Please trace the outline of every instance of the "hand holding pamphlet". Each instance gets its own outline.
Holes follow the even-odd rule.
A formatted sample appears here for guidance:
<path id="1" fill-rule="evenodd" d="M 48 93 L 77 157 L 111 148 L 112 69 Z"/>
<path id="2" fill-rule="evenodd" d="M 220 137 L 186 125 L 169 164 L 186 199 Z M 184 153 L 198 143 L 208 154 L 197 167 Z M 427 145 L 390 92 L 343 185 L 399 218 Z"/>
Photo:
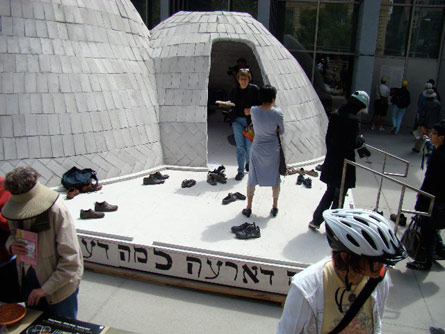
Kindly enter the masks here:
<path id="1" fill-rule="evenodd" d="M 37 250 L 38 242 L 38 234 L 36 233 L 20 229 L 16 229 L 16 240 L 25 243 L 28 251 L 28 255 L 18 255 L 17 260 L 33 265 L 37 265 L 37 256 L 38 248 Z"/>

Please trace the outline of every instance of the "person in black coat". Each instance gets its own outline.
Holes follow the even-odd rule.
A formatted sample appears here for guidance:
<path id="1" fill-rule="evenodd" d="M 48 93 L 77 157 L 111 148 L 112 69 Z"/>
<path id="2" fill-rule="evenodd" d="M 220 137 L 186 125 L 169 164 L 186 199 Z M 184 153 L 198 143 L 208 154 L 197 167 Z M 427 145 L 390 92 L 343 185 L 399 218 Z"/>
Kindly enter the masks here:
<path id="1" fill-rule="evenodd" d="M 355 150 L 360 149 L 359 155 L 369 156 L 370 154 L 364 145 L 365 141 L 359 130 L 359 118 L 358 114 L 366 111 L 369 104 L 369 97 L 367 93 L 363 91 L 356 91 L 351 96 L 345 105 L 341 106 L 338 111 L 331 114 L 325 139 L 327 151 L 321 173 L 320 180 L 327 184 L 327 189 L 313 215 L 313 219 L 309 224 L 309 228 L 318 230 L 323 221 L 322 212 L 330 208 L 334 209 L 339 207 L 340 189 L 342 177 L 344 160 L 347 159 L 355 162 Z M 355 187 L 356 175 L 354 166 L 348 165 L 346 172 L 344 188 L 343 199 L 348 189 Z"/>
<path id="2" fill-rule="evenodd" d="M 420 189 L 435 196 L 435 200 L 431 217 L 421 216 L 421 240 L 422 250 L 421 255 L 412 262 L 407 262 L 407 268 L 415 270 L 429 270 L 434 259 L 445 260 L 445 248 L 439 236 L 438 238 L 439 230 L 445 228 L 445 147 L 444 143 L 445 139 L 445 120 L 442 121 L 434 126 L 430 135 L 431 141 L 435 148 L 432 153 L 429 161 L 424 180 Z M 418 211 L 428 212 L 430 203 L 429 198 L 419 195 L 414 208 Z"/>

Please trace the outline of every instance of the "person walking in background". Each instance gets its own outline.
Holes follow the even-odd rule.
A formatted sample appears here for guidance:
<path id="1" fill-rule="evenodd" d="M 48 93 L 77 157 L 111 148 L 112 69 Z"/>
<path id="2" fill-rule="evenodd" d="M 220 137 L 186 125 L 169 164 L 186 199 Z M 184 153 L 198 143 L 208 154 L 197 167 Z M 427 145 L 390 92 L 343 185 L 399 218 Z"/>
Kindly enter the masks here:
<path id="1" fill-rule="evenodd" d="M 250 111 L 250 107 L 258 105 L 258 95 L 259 87 L 250 83 L 252 77 L 249 69 L 240 69 L 237 75 L 238 85 L 232 89 L 229 98 L 235 105 L 229 115 L 231 119 L 236 146 L 236 154 L 238 166 L 237 173 L 235 180 L 239 181 L 243 179 L 245 169 L 249 172 L 251 141 L 241 133 L 251 124 Z"/>
<path id="2" fill-rule="evenodd" d="M 276 216 L 278 212 L 278 200 L 281 180 L 279 172 L 280 154 L 278 135 L 284 133 L 283 115 L 281 110 L 273 106 L 276 98 L 276 88 L 272 86 L 263 86 L 259 92 L 259 98 L 261 105 L 250 108 L 250 112 L 253 126 L 255 130 L 255 134 L 251 150 L 250 165 L 250 169 L 248 177 L 247 196 L 247 207 L 241 212 L 248 217 L 252 214 L 252 203 L 256 184 L 262 186 L 271 186 L 273 195 L 273 203 L 271 211 L 272 216 Z"/>
<path id="3" fill-rule="evenodd" d="M 326 184 L 327 188 L 316 209 L 313 214 L 313 218 L 308 227 L 313 230 L 319 229 L 323 221 L 323 212 L 330 208 L 339 208 L 340 192 L 344 159 L 355 161 L 355 149 L 360 149 L 365 155 L 370 156 L 369 152 L 364 145 L 365 139 L 360 135 L 359 124 L 359 114 L 366 111 L 369 104 L 369 97 L 367 93 L 363 91 L 356 91 L 351 96 L 345 105 L 341 106 L 338 112 L 332 113 L 329 122 L 325 140 L 327 150 L 321 173 L 320 180 Z M 355 187 L 356 175 L 354 166 L 348 165 L 347 168 L 344 187 L 343 200 L 348 189 Z"/>
<path id="4" fill-rule="evenodd" d="M 428 82 L 426 83 L 425 84 L 424 89 L 420 94 L 418 98 L 417 105 L 417 111 L 414 124 L 413 130 L 414 130 L 418 129 L 419 125 L 419 121 L 421 116 L 421 108 L 423 103 L 425 99 L 425 97 L 423 93 L 428 89 L 432 89 L 432 84 Z"/>
<path id="5" fill-rule="evenodd" d="M 441 101 L 440 96 L 437 89 L 435 85 L 435 80 L 433 79 L 429 79 L 427 83 L 430 83 L 432 86 L 432 88 L 436 94 L 436 98 L 439 102 Z"/>
<path id="6" fill-rule="evenodd" d="M 78 289 L 83 272 L 83 260 L 74 223 L 70 214 L 57 193 L 38 182 L 39 173 L 31 167 L 19 167 L 6 174 L 3 184 L 5 189 L 11 193 L 11 197 L 2 208 L 2 214 L 8 221 L 11 233 L 6 244 L 7 249 L 17 257 L 17 269 L 24 299 L 28 307 L 33 307 L 51 314 L 72 318 L 76 318 L 78 308 L 77 303 Z M 23 234 L 30 235 L 29 239 L 37 243 L 35 248 L 34 261 L 25 260 L 29 256 L 27 244 L 22 239 Z"/>
<path id="7" fill-rule="evenodd" d="M 420 136 L 416 141 L 415 146 L 411 149 L 415 152 L 419 153 L 423 148 L 425 141 L 425 137 L 429 137 L 431 131 L 434 125 L 440 121 L 440 115 L 441 107 L 440 102 L 436 99 L 437 95 L 432 88 L 432 84 L 427 83 L 428 88 L 424 90 L 422 94 L 424 97 L 422 104 L 420 108 L 419 119 L 419 126 L 422 130 L 423 136 Z"/>
<path id="8" fill-rule="evenodd" d="M 376 94 L 376 98 L 374 104 L 374 112 L 372 120 L 371 130 L 375 129 L 377 118 L 379 118 L 379 130 L 384 131 L 383 123 L 386 115 L 387 114 L 388 104 L 389 103 L 388 99 L 390 95 L 390 90 L 386 83 L 387 82 L 386 77 L 382 76 L 380 83 L 377 87 Z"/>
<path id="9" fill-rule="evenodd" d="M 326 223 L 326 235 L 332 251 L 332 256 L 324 259 L 303 270 L 294 276 L 285 303 L 281 318 L 278 325 L 277 334 L 284 334 L 331 333 L 341 322 L 345 325 L 337 329 L 336 333 L 382 333 L 382 319 L 389 288 L 389 279 L 385 273 L 384 265 L 394 265 L 405 257 L 405 249 L 396 236 L 392 233 L 392 229 L 384 217 L 370 210 L 352 209 L 327 210 L 323 213 Z M 349 309 L 356 309 L 357 313 L 351 315 L 349 322 L 342 322 Z M 364 299 L 364 304 L 354 305 L 354 301 Z M 368 291 L 361 296 L 361 291 Z"/>
<path id="10" fill-rule="evenodd" d="M 410 269 L 417 270 L 430 270 L 434 259 L 445 259 L 445 248 L 437 230 L 445 228 L 445 147 L 444 143 L 445 139 L 445 119 L 439 123 L 434 125 L 430 134 L 431 142 L 435 148 L 432 152 L 425 175 L 424 180 L 420 189 L 435 196 L 435 200 L 431 217 L 421 216 L 421 239 L 422 253 L 412 262 L 408 262 L 406 266 Z M 428 212 L 430 203 L 429 198 L 419 195 L 416 202 L 415 209 L 418 211 Z"/>
<path id="11" fill-rule="evenodd" d="M 392 116 L 392 121 L 393 127 L 391 133 L 396 135 L 399 133 L 401 124 L 406 110 L 410 103 L 410 94 L 407 88 L 408 84 L 407 80 L 402 80 L 402 87 L 393 89 L 391 101 L 393 105 Z"/>

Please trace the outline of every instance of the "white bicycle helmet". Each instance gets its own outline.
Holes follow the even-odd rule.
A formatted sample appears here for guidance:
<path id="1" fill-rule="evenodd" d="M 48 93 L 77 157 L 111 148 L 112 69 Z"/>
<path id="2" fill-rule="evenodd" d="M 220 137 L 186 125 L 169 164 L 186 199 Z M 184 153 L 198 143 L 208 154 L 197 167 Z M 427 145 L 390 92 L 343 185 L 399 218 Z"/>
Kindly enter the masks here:
<path id="1" fill-rule="evenodd" d="M 403 245 L 394 234 L 388 221 L 381 215 L 371 210 L 357 209 L 336 209 L 323 211 L 323 216 L 326 223 L 327 238 L 331 248 L 336 251 L 345 251 L 360 255 L 366 256 L 376 261 L 390 265 L 396 264 L 407 256 L 406 251 Z"/>
<path id="2" fill-rule="evenodd" d="M 351 96 L 353 97 L 364 104 L 365 106 L 365 112 L 363 113 L 367 113 L 370 99 L 368 94 L 364 91 L 355 91 Z"/>

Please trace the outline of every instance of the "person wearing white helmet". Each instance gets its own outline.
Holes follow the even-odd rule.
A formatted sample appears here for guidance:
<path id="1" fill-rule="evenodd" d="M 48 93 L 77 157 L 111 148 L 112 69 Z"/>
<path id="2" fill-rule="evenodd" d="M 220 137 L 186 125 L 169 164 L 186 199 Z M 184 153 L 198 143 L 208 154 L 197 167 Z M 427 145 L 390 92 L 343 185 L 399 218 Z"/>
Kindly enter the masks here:
<path id="1" fill-rule="evenodd" d="M 358 209 L 337 209 L 327 210 L 323 213 L 326 224 L 326 233 L 329 244 L 332 249 L 332 256 L 310 266 L 293 277 L 291 285 L 278 327 L 278 334 L 315 333 L 382 333 L 381 321 L 389 288 L 389 279 L 385 272 L 384 265 L 393 265 L 406 257 L 406 252 L 404 247 L 392 231 L 390 224 L 384 217 L 373 211 Z M 356 299 L 363 299 L 364 303 L 359 306 L 353 305 Z M 350 308 L 356 310 L 350 316 Z M 344 324 L 342 328 L 337 327 L 340 323 Z M 367 293 L 360 294 L 365 289 Z"/>
<path id="2" fill-rule="evenodd" d="M 320 180 L 327 184 L 327 189 L 314 212 L 312 221 L 308 224 L 311 230 L 319 229 L 323 221 L 322 211 L 331 208 L 333 209 L 338 208 L 340 196 L 340 190 L 344 160 L 347 159 L 355 162 L 355 150 L 357 150 L 360 157 L 366 156 L 370 156 L 370 152 L 366 149 L 364 137 L 360 134 L 359 123 L 359 114 L 367 111 L 369 103 L 369 97 L 367 93 L 363 91 L 355 91 L 344 105 L 340 107 L 338 111 L 330 114 L 329 123 L 325 139 L 327 151 L 321 172 Z M 348 189 L 355 187 L 355 167 L 349 165 L 347 168 L 344 187 L 345 186 L 344 197 Z"/>

